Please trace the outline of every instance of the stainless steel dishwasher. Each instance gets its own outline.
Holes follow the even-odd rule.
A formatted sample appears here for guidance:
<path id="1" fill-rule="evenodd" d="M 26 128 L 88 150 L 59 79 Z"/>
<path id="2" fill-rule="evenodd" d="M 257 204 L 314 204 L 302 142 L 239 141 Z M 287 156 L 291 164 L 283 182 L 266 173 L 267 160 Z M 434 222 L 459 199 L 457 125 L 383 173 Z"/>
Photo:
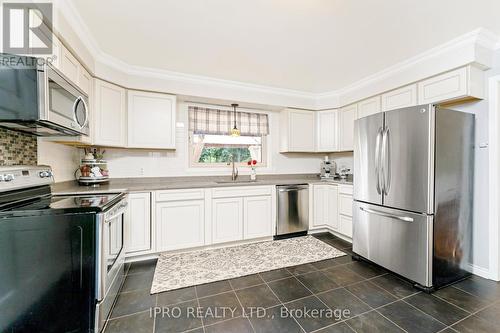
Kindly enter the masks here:
<path id="1" fill-rule="evenodd" d="M 277 186 L 277 225 L 275 238 L 283 238 L 307 234 L 309 223 L 309 185 L 305 184 L 297 184 L 293 185 L 281 185 Z"/>

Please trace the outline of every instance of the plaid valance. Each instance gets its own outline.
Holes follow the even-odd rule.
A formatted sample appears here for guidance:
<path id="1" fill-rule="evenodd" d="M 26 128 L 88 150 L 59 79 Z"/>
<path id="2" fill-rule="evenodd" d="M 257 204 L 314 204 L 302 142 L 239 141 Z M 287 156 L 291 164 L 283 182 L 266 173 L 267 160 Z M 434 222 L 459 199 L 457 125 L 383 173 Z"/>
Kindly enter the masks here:
<path id="1" fill-rule="evenodd" d="M 229 135 L 234 125 L 234 112 L 232 111 L 194 106 L 188 106 L 189 118 L 189 130 L 196 134 Z M 269 128 L 268 115 L 260 113 L 236 112 L 236 124 L 242 136 L 264 136 L 269 134 Z"/>

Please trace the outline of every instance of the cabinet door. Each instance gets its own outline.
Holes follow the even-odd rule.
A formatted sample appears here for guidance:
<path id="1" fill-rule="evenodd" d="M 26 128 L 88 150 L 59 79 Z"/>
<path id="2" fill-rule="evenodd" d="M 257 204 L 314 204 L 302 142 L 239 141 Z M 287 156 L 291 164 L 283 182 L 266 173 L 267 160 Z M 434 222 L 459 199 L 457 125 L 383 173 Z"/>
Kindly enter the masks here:
<path id="1" fill-rule="evenodd" d="M 151 235 L 151 194 L 149 193 L 133 193 L 129 194 L 129 205 L 125 215 L 125 226 L 126 234 L 125 239 L 126 253 L 131 253 L 148 251 L 152 250 Z"/>
<path id="2" fill-rule="evenodd" d="M 134 148 L 175 149 L 176 111 L 176 97 L 171 95 L 156 93 L 152 93 L 128 90 L 128 146 Z"/>
<path id="3" fill-rule="evenodd" d="M 82 67 L 84 66 L 79 65 L 79 71 L 77 84 L 81 90 L 82 89 L 87 95 L 90 95 L 92 78 L 90 74 Z"/>
<path id="4" fill-rule="evenodd" d="M 352 238 L 352 217 L 348 217 L 343 215 L 339 215 L 339 232 L 344 235 L 348 237 Z"/>
<path id="5" fill-rule="evenodd" d="M 94 112 L 95 144 L 98 145 L 124 147 L 126 143 L 126 90 L 120 87 L 97 79 L 95 82 L 95 95 L 94 93 L 95 103 Z"/>
<path id="6" fill-rule="evenodd" d="M 413 84 L 389 92 L 382 95 L 382 111 L 387 111 L 405 107 L 413 106 L 417 105 L 417 85 Z"/>
<path id="7" fill-rule="evenodd" d="M 244 198 L 244 239 L 248 239 L 262 237 L 267 237 L 272 236 L 272 201 L 271 196 L 258 196 L 254 197 L 248 197 Z"/>
<path id="8" fill-rule="evenodd" d="M 326 190 L 326 185 L 314 185 L 313 188 L 313 224 L 312 222 L 313 227 L 325 226 L 327 224 L 326 220 L 327 220 L 325 209 L 327 195 Z"/>
<path id="9" fill-rule="evenodd" d="M 352 217 L 352 209 L 353 199 L 352 195 L 340 194 L 339 195 L 339 214 L 341 214 L 347 216 Z"/>
<path id="10" fill-rule="evenodd" d="M 357 105 L 351 105 L 340 109 L 339 114 L 339 131 L 340 129 L 339 147 L 341 151 L 352 151 L 354 146 L 354 122 L 357 117 Z"/>
<path id="11" fill-rule="evenodd" d="M 317 112 L 317 151 L 322 152 L 330 152 L 338 150 L 338 110 L 329 110 L 327 111 L 323 111 Z"/>
<path id="12" fill-rule="evenodd" d="M 156 203 L 156 229 L 157 251 L 164 251 L 194 247 L 205 245 L 204 229 L 205 227 L 205 211 L 204 200 L 192 200 L 190 201 L 182 201 L 162 202 Z"/>
<path id="13" fill-rule="evenodd" d="M 61 48 L 61 55 L 60 68 L 64 75 L 70 79 L 74 83 L 78 83 L 79 71 L 79 67 L 80 65 L 78 61 L 67 48 L 62 45 Z"/>
<path id="14" fill-rule="evenodd" d="M 467 66 L 444 73 L 422 81 L 418 83 L 418 98 L 419 104 L 425 104 L 457 100 L 468 99 L 482 99 L 485 97 L 484 78 L 484 71 L 474 66 Z"/>
<path id="15" fill-rule="evenodd" d="M 314 152 L 315 148 L 315 115 L 313 111 L 290 110 L 289 113 L 288 133 L 289 151 L 302 152 Z"/>
<path id="16" fill-rule="evenodd" d="M 234 241 L 243 239 L 243 198 L 217 198 L 212 200 L 212 237 L 213 243 L 218 243 Z"/>
<path id="17" fill-rule="evenodd" d="M 372 98 L 362 101 L 358 104 L 358 118 L 362 118 L 374 114 L 378 113 L 382 111 L 381 106 L 381 96 L 377 96 Z"/>
<path id="18" fill-rule="evenodd" d="M 338 215 L 338 189 L 336 185 L 327 185 L 326 193 L 326 197 L 325 210 L 327 226 L 337 231 L 339 226 Z"/>

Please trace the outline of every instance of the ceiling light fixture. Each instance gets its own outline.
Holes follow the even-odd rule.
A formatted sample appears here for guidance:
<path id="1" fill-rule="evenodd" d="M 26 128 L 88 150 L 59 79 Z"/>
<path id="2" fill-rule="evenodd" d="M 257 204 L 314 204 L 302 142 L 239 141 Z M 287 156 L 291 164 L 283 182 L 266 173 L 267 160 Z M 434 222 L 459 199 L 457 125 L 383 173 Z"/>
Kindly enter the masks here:
<path id="1" fill-rule="evenodd" d="M 237 104 L 231 104 L 232 108 L 233 106 L 234 114 L 234 126 L 232 130 L 231 131 L 231 136 L 235 137 L 239 137 L 240 135 L 240 131 L 237 127 L 236 118 L 237 117 L 236 112 L 236 107 L 240 106 Z"/>

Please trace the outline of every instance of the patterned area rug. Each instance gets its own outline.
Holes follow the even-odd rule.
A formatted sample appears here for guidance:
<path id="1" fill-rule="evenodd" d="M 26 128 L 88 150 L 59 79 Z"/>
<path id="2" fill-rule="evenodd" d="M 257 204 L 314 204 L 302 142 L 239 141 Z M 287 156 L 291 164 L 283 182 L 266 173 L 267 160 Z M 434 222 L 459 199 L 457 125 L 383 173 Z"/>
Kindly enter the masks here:
<path id="1" fill-rule="evenodd" d="M 346 254 L 311 236 L 305 236 L 281 240 L 261 242 L 230 247 L 173 254 L 163 253 L 159 257 L 155 271 L 151 290 L 152 294 L 191 286 L 254 274 L 271 270 L 334 258 Z"/>

